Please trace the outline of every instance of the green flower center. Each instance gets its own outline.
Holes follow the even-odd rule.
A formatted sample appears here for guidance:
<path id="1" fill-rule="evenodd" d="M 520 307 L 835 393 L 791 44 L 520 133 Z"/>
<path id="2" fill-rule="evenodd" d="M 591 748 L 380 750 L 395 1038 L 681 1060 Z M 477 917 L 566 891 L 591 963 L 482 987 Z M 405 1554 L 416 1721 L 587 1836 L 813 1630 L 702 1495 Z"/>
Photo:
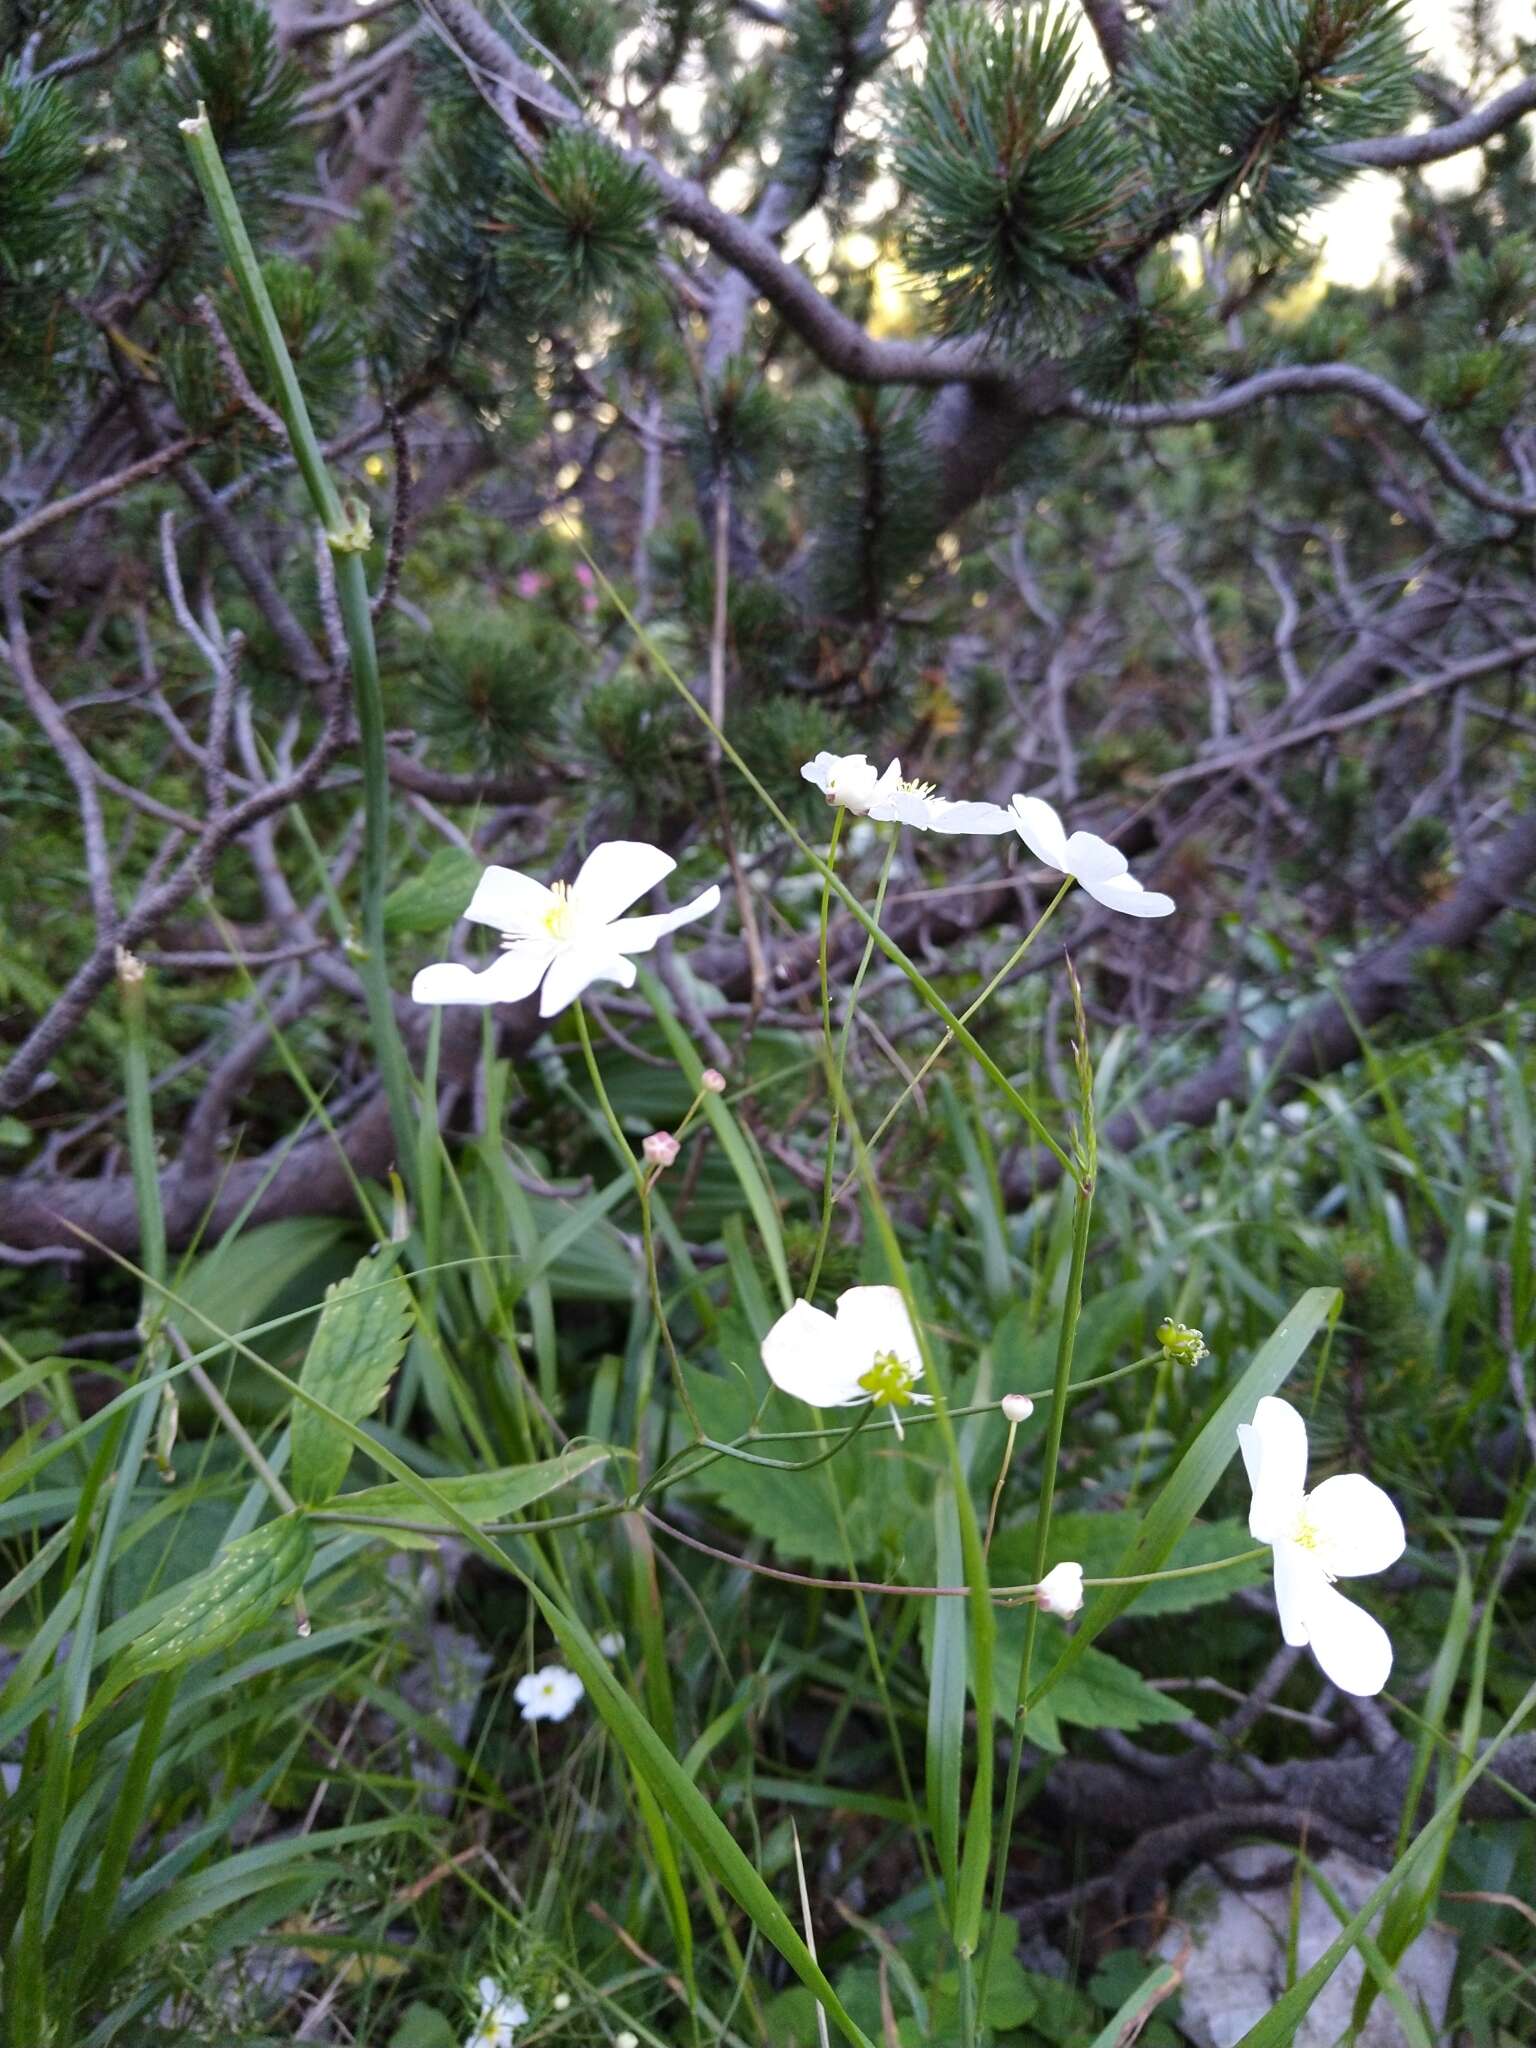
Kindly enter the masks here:
<path id="1" fill-rule="evenodd" d="M 877 1355 L 871 1368 L 859 1378 L 857 1385 L 869 1394 L 874 1405 L 904 1406 L 910 1404 L 910 1391 L 917 1377 L 916 1372 L 892 1352 Z"/>

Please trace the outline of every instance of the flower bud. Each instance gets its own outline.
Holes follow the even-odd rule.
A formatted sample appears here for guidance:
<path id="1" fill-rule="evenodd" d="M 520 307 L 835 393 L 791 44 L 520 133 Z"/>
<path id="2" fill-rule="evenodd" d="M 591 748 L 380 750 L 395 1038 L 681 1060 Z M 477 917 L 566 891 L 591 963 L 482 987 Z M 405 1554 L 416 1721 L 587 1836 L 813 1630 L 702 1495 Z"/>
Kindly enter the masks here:
<path id="1" fill-rule="evenodd" d="M 615 2036 L 614 2048 L 640 2048 L 639 2039 L 632 2031 L 626 2030 Z"/>
<path id="2" fill-rule="evenodd" d="M 1175 1364 L 1192 1366 L 1209 1353 L 1201 1331 L 1184 1325 L 1168 1317 L 1159 1326 L 1156 1332 L 1157 1341 L 1169 1359 Z"/>
<path id="3" fill-rule="evenodd" d="M 1064 1562 L 1053 1568 L 1036 1588 L 1035 1599 L 1043 1612 L 1065 1618 L 1071 1617 L 1080 1611 L 1084 1599 L 1083 1568 L 1080 1563 Z"/>
<path id="4" fill-rule="evenodd" d="M 134 954 L 119 944 L 115 949 L 115 971 L 119 986 L 125 989 L 136 988 L 144 983 L 146 976 L 145 964 Z"/>
<path id="5" fill-rule="evenodd" d="M 704 1070 L 701 1076 L 701 1086 L 707 1092 L 718 1095 L 724 1092 L 727 1084 L 724 1076 L 718 1070 L 711 1067 Z"/>
<path id="6" fill-rule="evenodd" d="M 556 1994 L 552 2001 L 553 2009 L 557 2012 L 563 2012 L 569 2009 L 572 2000 L 569 1993 L 563 1991 Z"/>
<path id="7" fill-rule="evenodd" d="M 659 1131 L 646 1136 L 642 1145 L 642 1152 L 647 1164 L 658 1169 L 672 1165 L 679 1155 L 680 1147 L 677 1139 L 669 1132 Z"/>
<path id="8" fill-rule="evenodd" d="M 1001 1404 L 1002 1413 L 1010 1424 L 1016 1425 L 1029 1419 L 1034 1410 L 1034 1403 L 1029 1396 L 1018 1393 L 1011 1393 L 1002 1397 Z"/>

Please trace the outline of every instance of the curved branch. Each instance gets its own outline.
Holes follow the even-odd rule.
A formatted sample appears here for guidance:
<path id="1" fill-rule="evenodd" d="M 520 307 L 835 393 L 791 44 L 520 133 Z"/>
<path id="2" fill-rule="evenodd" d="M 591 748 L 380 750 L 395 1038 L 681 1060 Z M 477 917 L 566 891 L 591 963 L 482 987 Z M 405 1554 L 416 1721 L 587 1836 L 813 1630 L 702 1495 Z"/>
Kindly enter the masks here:
<path id="1" fill-rule="evenodd" d="M 1483 143 L 1536 108 L 1536 75 L 1525 79 L 1483 107 L 1456 120 L 1424 130 L 1336 145 L 1329 153 L 1334 160 L 1363 168 L 1404 168 L 1439 161 Z"/>
<path id="2" fill-rule="evenodd" d="M 1133 429 L 1195 424 L 1225 418 L 1272 398 L 1294 394 L 1343 393 L 1371 405 L 1407 430 L 1439 473 L 1464 496 L 1487 511 L 1517 520 L 1536 519 L 1536 500 L 1512 496 L 1490 487 L 1464 462 L 1435 425 L 1428 407 L 1374 372 L 1345 364 L 1281 366 L 1263 371 L 1201 398 L 1140 405 L 1100 403 L 1076 393 L 1063 402 L 1062 410 L 1078 419 Z"/>

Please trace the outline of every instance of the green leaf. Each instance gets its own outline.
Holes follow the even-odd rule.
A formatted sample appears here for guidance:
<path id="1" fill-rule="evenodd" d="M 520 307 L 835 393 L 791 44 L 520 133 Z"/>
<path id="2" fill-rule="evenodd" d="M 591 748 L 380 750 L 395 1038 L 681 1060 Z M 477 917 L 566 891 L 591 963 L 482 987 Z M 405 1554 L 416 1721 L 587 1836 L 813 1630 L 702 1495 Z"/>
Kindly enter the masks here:
<path id="1" fill-rule="evenodd" d="M 1262 1346 L 1216 1408 L 1139 1522 L 1137 1533 L 1118 1562 L 1115 1577 L 1133 1577 L 1166 1568 L 1175 1549 L 1238 1451 L 1237 1425 L 1250 1419 L 1260 1397 L 1277 1392 L 1318 1330 L 1336 1314 L 1343 1296 L 1334 1288 L 1312 1288 L 1305 1293 Z M 1085 1659 L 1094 1637 L 1149 1589 L 1140 1585 L 1118 1585 L 1093 1590 L 1066 1650 L 1031 1695 L 1030 1710 Z"/>
<path id="2" fill-rule="evenodd" d="M 363 1421 L 378 1406 L 409 1342 L 414 1304 L 405 1282 L 391 1270 L 400 1248 L 389 1245 L 361 1260 L 350 1275 L 328 1289 L 321 1317 L 302 1367 L 298 1385 L 352 1423 Z M 352 1457 L 352 1444 L 323 1416 L 295 1400 L 292 1424 L 291 1458 L 294 1493 L 303 1503 L 321 1506 L 340 1490 Z"/>
<path id="3" fill-rule="evenodd" d="M 261 1624 L 301 1586 L 315 1550 L 310 1525 L 299 1515 L 287 1515 L 268 1523 L 230 1544 L 208 1569 L 187 1582 L 175 1603 L 113 1661 L 90 1712 L 94 1716 L 139 1678 L 224 1649 Z"/>
<path id="4" fill-rule="evenodd" d="M 432 1480 L 437 1493 L 478 1526 L 510 1518 L 610 1457 L 622 1454 L 603 1444 L 587 1444 L 570 1448 L 561 1456 L 531 1464 Z M 343 1495 L 332 1501 L 333 1512 L 422 1525 L 432 1519 L 418 1492 L 394 1482 Z M 400 1548 L 433 1548 L 439 1539 L 404 1528 L 382 1532 Z"/>
<path id="5" fill-rule="evenodd" d="M 436 849 L 421 871 L 398 884 L 386 897 L 382 908 L 386 935 L 430 934 L 442 930 L 463 915 L 483 871 L 483 864 L 473 855 L 455 847 L 445 846 Z"/>

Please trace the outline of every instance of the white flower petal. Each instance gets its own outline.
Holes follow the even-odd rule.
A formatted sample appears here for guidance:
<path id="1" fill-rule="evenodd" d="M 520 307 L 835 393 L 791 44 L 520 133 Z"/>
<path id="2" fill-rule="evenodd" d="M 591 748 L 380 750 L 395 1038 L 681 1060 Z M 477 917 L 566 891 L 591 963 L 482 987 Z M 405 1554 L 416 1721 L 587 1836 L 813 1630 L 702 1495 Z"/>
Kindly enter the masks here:
<path id="1" fill-rule="evenodd" d="M 650 951 L 661 937 L 714 911 L 720 903 L 719 885 L 712 885 L 690 903 L 665 912 L 621 920 L 608 926 L 607 937 L 625 953 L 634 954 Z"/>
<path id="2" fill-rule="evenodd" d="M 412 982 L 412 999 L 421 1004 L 486 1004 L 522 1001 L 535 991 L 557 951 L 551 941 L 529 941 L 508 949 L 481 972 L 453 963 L 437 963 L 419 971 Z"/>
<path id="3" fill-rule="evenodd" d="M 929 805 L 929 825 L 932 830 L 948 834 L 971 833 L 980 835 L 995 836 L 1012 831 L 1016 825 L 1012 810 L 992 803 L 977 801 L 949 801 L 934 798 Z"/>
<path id="4" fill-rule="evenodd" d="M 837 1342 L 850 1362 L 854 1381 L 868 1370 L 878 1355 L 893 1354 L 919 1376 L 922 1370 L 921 1354 L 901 1290 L 889 1284 L 852 1287 L 841 1294 L 836 1305 Z"/>
<path id="5" fill-rule="evenodd" d="M 1068 872 L 1067 838 L 1059 816 L 1043 799 L 1015 794 L 1012 801 L 1015 828 L 1028 849 L 1045 865 L 1063 873 Z"/>
<path id="6" fill-rule="evenodd" d="M 771 1381 L 782 1391 L 811 1404 L 825 1407 L 846 1405 L 863 1397 L 856 1380 L 868 1367 L 868 1360 L 861 1364 L 852 1359 L 845 1338 L 834 1318 L 801 1298 L 775 1322 L 761 1342 L 761 1358 Z"/>
<path id="7" fill-rule="evenodd" d="M 1304 1517 L 1316 1537 L 1316 1552 L 1323 1567 L 1333 1577 L 1367 1576 L 1387 1569 L 1402 1555 L 1407 1542 L 1400 1512 L 1385 1491 L 1361 1474 L 1342 1474 L 1327 1479 L 1306 1497 Z"/>
<path id="8" fill-rule="evenodd" d="M 540 1004 L 540 1015 L 545 1018 L 553 1017 L 571 1004 L 594 980 L 610 980 L 626 988 L 634 985 L 637 973 L 632 963 L 610 944 L 605 933 L 593 942 L 569 946 L 558 953 L 545 976 Z"/>
<path id="9" fill-rule="evenodd" d="M 1098 835 L 1083 831 L 1073 831 L 1066 843 L 1066 869 L 1086 887 L 1128 873 L 1128 863 L 1124 855 L 1110 843 Z"/>
<path id="10" fill-rule="evenodd" d="M 1375 1617 L 1342 1594 L 1324 1578 L 1309 1598 L 1306 1618 L 1311 1650 L 1323 1672 L 1340 1691 L 1359 1697 L 1373 1697 L 1381 1691 L 1389 1679 L 1394 1655 L 1389 1635 Z"/>
<path id="11" fill-rule="evenodd" d="M 599 844 L 586 858 L 571 887 L 571 898 L 584 922 L 606 924 L 612 922 L 674 870 L 677 862 L 661 849 L 644 842 L 616 841 Z"/>
<path id="12" fill-rule="evenodd" d="M 493 2007 L 501 1998 L 501 1989 L 496 1980 L 488 1974 L 478 1979 L 477 1990 L 482 2007 Z"/>
<path id="13" fill-rule="evenodd" d="M 1147 918 L 1168 916 L 1176 909 L 1174 899 L 1163 893 L 1148 890 L 1133 876 L 1124 874 L 1101 881 L 1079 878 L 1087 892 L 1104 907 L 1132 916 Z"/>
<path id="14" fill-rule="evenodd" d="M 542 931 L 545 919 L 555 902 L 554 894 L 546 885 L 527 875 L 504 867 L 492 865 L 485 869 L 464 914 L 466 918 L 510 934 L 523 931 Z"/>
<path id="15" fill-rule="evenodd" d="M 1310 1640 L 1310 1622 L 1321 1593 L 1328 1590 L 1327 1575 L 1311 1553 L 1290 1542 L 1280 1542 L 1274 1548 L 1274 1590 L 1283 1639 L 1291 1647 L 1305 1647 Z"/>
<path id="16" fill-rule="evenodd" d="M 1259 1401 L 1251 1426 L 1238 1426 L 1239 1441 L 1253 1492 L 1249 1530 L 1257 1542 L 1274 1543 L 1292 1534 L 1305 1490 L 1307 1455 L 1306 1425 L 1298 1411 L 1284 1400 L 1267 1395 Z"/>

